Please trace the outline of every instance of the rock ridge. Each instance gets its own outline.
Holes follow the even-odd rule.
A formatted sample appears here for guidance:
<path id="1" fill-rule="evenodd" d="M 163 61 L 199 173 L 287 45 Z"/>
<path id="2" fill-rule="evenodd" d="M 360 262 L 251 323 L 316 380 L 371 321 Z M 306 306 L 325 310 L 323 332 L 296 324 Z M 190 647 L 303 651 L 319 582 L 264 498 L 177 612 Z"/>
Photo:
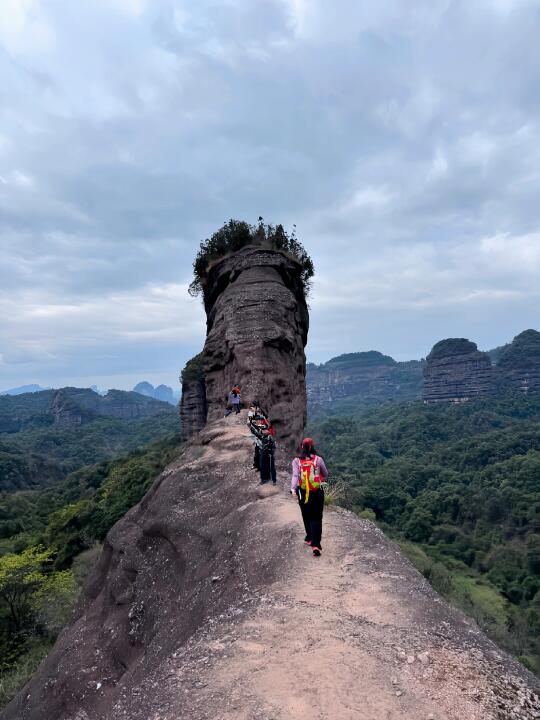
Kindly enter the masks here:
<path id="1" fill-rule="evenodd" d="M 256 487 L 249 465 L 252 447 L 245 425 L 245 412 L 209 423 L 157 479 L 148 494 L 109 532 L 99 564 L 85 591 L 77 620 L 63 634 L 32 680 L 4 712 L 2 720 L 190 720 L 268 717 L 308 720 L 317 706 L 321 720 L 371 720 L 375 717 L 448 720 L 533 720 L 540 708 L 534 677 L 482 635 L 473 622 L 446 604 L 375 525 L 342 510 L 326 513 L 323 557 L 315 561 L 303 546 L 298 508 L 283 488 L 288 482 L 281 465 L 279 488 Z M 290 679 L 309 660 L 325 668 L 325 682 L 314 685 Z"/>

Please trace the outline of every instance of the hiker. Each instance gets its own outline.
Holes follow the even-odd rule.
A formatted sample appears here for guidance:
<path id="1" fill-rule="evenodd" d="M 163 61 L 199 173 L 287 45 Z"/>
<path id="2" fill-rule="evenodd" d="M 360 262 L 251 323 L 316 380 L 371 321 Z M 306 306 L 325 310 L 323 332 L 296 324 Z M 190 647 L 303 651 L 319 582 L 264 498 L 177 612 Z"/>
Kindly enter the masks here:
<path id="1" fill-rule="evenodd" d="M 274 455 L 276 444 L 274 439 L 269 429 L 264 429 L 262 432 L 259 461 L 260 479 L 260 484 L 265 484 L 271 480 L 274 485 L 276 484 L 277 480 Z"/>
<path id="2" fill-rule="evenodd" d="M 260 408 L 256 401 L 250 406 L 247 423 L 255 439 L 255 446 L 253 464 L 253 468 L 257 470 L 261 473 L 261 483 L 264 484 L 271 479 L 275 485 L 276 479 L 275 463 L 274 459 L 275 443 L 274 437 L 276 433 L 268 418 L 267 414 Z"/>
<path id="3" fill-rule="evenodd" d="M 324 491 L 321 485 L 329 475 L 323 458 L 317 455 L 312 438 L 305 438 L 302 442 L 298 456 L 293 459 L 292 466 L 291 494 L 298 498 L 306 534 L 304 541 L 307 545 L 312 547 L 313 556 L 318 557 L 322 551 L 321 541 L 322 529 L 322 521 L 324 505 Z"/>
<path id="4" fill-rule="evenodd" d="M 228 417 L 234 410 L 236 414 L 240 414 L 240 408 L 241 400 L 240 389 L 238 386 L 234 386 L 226 399 L 228 404 L 227 405 L 225 413 L 225 417 Z"/>
<path id="5" fill-rule="evenodd" d="M 265 417 L 259 406 L 257 401 L 254 401 L 251 405 L 248 411 L 248 415 L 247 424 L 254 437 L 255 446 L 254 451 L 253 468 L 260 472 L 260 449 L 262 445 L 262 441 L 259 436 L 260 434 L 259 423 L 266 418 Z"/>
<path id="6" fill-rule="evenodd" d="M 241 396 L 239 386 L 234 386 L 229 396 L 230 402 L 236 414 L 240 413 Z"/>

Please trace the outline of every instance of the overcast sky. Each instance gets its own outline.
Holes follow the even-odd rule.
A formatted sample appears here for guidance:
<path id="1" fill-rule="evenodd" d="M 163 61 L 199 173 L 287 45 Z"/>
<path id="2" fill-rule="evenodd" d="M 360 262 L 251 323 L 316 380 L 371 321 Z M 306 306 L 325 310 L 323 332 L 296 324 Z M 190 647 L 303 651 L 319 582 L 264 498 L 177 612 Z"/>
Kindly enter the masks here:
<path id="1" fill-rule="evenodd" d="M 185 361 L 203 346 L 205 326 L 201 303 L 186 294 L 197 244 L 230 217 L 297 225 L 297 233 L 316 263 L 308 358 L 319 363 L 343 352 L 378 349 L 400 360 L 423 357 L 440 338 L 464 335 L 486 349 L 506 342 L 523 329 L 540 326 L 540 3 L 536 0 L 284 0 L 0 0 L 0 389 L 30 382 L 129 388 L 139 379 L 174 384 Z"/>

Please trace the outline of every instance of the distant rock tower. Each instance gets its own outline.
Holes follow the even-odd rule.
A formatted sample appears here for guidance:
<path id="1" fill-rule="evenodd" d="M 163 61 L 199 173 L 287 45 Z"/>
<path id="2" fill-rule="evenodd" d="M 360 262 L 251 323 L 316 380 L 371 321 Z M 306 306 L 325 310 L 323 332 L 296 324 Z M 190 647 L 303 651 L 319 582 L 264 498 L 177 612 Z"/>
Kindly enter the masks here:
<path id="1" fill-rule="evenodd" d="M 479 351 L 476 344 L 466 339 L 445 339 L 436 344 L 426 359 L 426 365 L 424 369 L 424 392 L 423 397 L 425 403 L 448 402 L 463 402 L 470 399 L 488 396 L 493 392 L 494 380 L 493 370 L 490 359 L 487 353 Z"/>
<path id="2" fill-rule="evenodd" d="M 223 416 L 227 394 L 234 385 L 240 385 L 244 406 L 256 400 L 268 412 L 277 432 L 278 443 L 284 449 L 292 451 L 300 441 L 307 417 L 305 376 L 306 364 L 304 350 L 307 340 L 309 320 L 300 265 L 289 253 L 254 245 L 248 245 L 216 262 L 210 269 L 204 284 L 204 300 L 207 317 L 207 337 L 199 362 L 198 374 L 190 372 L 190 360 L 183 374 L 181 410 L 182 432 L 186 440 L 207 422 Z"/>
<path id="3" fill-rule="evenodd" d="M 181 375 L 182 389 L 180 408 L 181 438 L 187 440 L 201 430 L 206 425 L 207 414 L 206 391 L 203 364 L 203 354 L 200 353 L 188 361 Z"/>
<path id="4" fill-rule="evenodd" d="M 516 336 L 511 344 L 505 347 L 498 358 L 497 369 L 500 382 L 504 389 L 518 391 L 525 393 L 534 392 L 540 392 L 540 332 L 530 329 Z"/>

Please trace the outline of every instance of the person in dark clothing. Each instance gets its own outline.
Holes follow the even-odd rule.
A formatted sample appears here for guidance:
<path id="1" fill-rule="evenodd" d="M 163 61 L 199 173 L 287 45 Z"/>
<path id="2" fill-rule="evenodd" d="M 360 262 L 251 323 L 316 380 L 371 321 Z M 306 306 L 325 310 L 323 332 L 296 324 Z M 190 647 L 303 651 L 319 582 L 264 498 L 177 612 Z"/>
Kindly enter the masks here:
<path id="1" fill-rule="evenodd" d="M 256 401 L 249 408 L 247 424 L 250 430 L 255 439 L 255 444 L 253 464 L 253 468 L 261 472 L 261 456 L 267 437 L 273 438 L 275 435 L 275 431 L 270 422 L 266 413 L 261 409 Z M 263 472 L 265 482 L 269 479 L 274 477 L 275 473 L 275 466 L 272 471 L 273 462 L 269 458 L 269 453 L 265 453 L 265 464 Z M 275 443 L 269 443 L 270 449 L 275 448 Z M 273 459 L 273 450 L 270 454 Z"/>
<path id="2" fill-rule="evenodd" d="M 264 430 L 261 444 L 259 461 L 260 477 L 261 484 L 264 484 L 271 479 L 273 484 L 276 485 L 277 479 L 274 454 L 275 454 L 275 442 L 268 430 Z"/>
<path id="3" fill-rule="evenodd" d="M 321 539 L 322 533 L 322 521 L 324 506 L 324 491 L 321 485 L 329 475 L 323 458 L 317 455 L 312 438 L 305 438 L 303 442 L 298 455 L 292 462 L 291 494 L 297 497 L 300 507 L 305 530 L 305 543 L 312 547 L 313 555 L 318 558 L 322 551 Z"/>

